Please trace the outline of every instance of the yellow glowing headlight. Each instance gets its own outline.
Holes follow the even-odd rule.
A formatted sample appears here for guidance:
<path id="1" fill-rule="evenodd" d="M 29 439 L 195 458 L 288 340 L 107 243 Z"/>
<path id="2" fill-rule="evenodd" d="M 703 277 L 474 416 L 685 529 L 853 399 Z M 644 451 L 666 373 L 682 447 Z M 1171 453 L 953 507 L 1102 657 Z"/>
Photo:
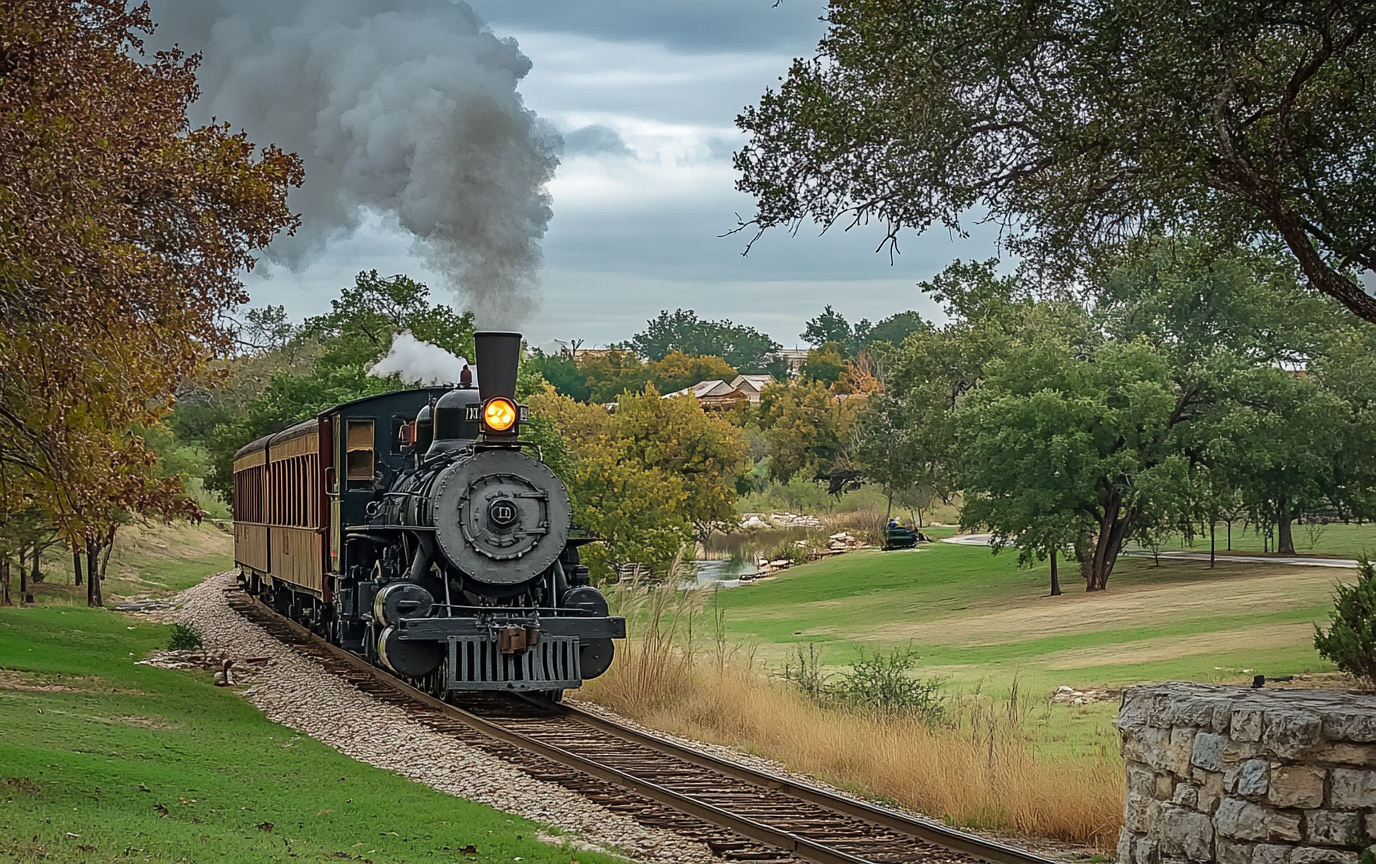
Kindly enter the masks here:
<path id="1" fill-rule="evenodd" d="M 517 409 L 513 402 L 503 397 L 494 397 L 484 406 L 483 413 L 484 424 L 489 430 L 497 432 L 504 432 L 510 429 L 515 423 L 517 419 Z"/>

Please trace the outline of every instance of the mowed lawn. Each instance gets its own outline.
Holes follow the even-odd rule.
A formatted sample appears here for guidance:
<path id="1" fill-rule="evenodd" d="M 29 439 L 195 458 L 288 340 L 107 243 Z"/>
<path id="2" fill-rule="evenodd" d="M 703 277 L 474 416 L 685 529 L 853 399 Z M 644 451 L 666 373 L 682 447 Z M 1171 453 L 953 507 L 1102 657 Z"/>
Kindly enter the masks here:
<path id="1" fill-rule="evenodd" d="M 988 548 L 938 543 L 907 552 L 859 551 L 800 567 L 759 583 L 717 592 L 708 603 L 723 606 L 730 640 L 755 647 L 756 656 L 776 670 L 802 645 L 817 644 L 825 666 L 840 670 L 861 652 L 911 645 L 921 655 L 921 674 L 943 676 L 952 686 L 1006 691 L 1015 676 L 1034 693 L 1049 693 L 1062 684 L 1080 689 L 1176 679 L 1210 682 L 1244 682 L 1254 674 L 1278 675 L 1331 670 L 1312 648 L 1313 623 L 1326 621 L 1334 579 L 1355 579 L 1355 571 L 1270 563 L 1220 563 L 1211 571 L 1206 562 L 1169 561 L 1156 568 L 1149 559 L 1121 558 L 1106 592 L 1087 594 L 1073 567 L 1061 567 L 1064 596 L 1048 597 L 1048 565 L 1019 570 L 1015 551 L 992 555 Z"/>
<path id="2" fill-rule="evenodd" d="M 213 686 L 210 673 L 137 666 L 134 661 L 167 642 L 169 628 L 135 617 L 91 608 L 0 609 L 0 862 L 248 862 L 290 861 L 427 862 L 608 862 L 615 859 L 538 841 L 539 825 L 472 802 L 442 794 L 389 772 L 367 766 L 268 720 L 240 696 Z"/>

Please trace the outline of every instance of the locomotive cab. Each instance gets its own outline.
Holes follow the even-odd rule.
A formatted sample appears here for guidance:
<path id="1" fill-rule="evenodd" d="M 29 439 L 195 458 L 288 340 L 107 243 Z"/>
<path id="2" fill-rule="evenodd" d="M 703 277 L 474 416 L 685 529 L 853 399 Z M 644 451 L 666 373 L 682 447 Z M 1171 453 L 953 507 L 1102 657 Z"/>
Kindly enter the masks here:
<path id="1" fill-rule="evenodd" d="M 256 557 L 251 565 L 235 551 L 249 589 L 345 648 L 386 666 L 437 696 L 464 690 L 536 691 L 552 697 L 606 671 L 614 654 L 614 639 L 625 637 L 625 619 L 610 615 L 605 598 L 589 581 L 571 525 L 572 506 L 564 483 L 519 438 L 526 411 L 514 397 L 521 335 L 512 333 L 475 333 L 478 388 L 466 368 L 459 388 L 401 391 L 338 406 L 310 422 L 316 448 L 316 524 L 303 526 L 317 548 Z M 316 582 L 293 577 L 283 559 L 315 561 Z M 265 452 L 281 448 L 270 437 L 241 450 L 261 445 Z M 236 472 L 236 540 L 239 535 L 239 479 Z M 268 489 L 275 501 L 291 490 Z"/>

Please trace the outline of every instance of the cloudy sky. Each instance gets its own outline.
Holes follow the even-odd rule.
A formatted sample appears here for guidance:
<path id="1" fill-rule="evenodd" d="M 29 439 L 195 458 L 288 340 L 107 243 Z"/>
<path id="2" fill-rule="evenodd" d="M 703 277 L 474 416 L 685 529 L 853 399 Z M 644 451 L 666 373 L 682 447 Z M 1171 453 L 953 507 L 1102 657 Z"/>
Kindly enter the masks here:
<path id="1" fill-rule="evenodd" d="M 743 143 L 733 118 L 786 72 L 792 57 L 811 55 L 824 28 L 818 18 L 826 4 L 810 0 L 695 0 L 691 4 L 625 0 L 471 0 L 474 10 L 499 37 L 513 37 L 534 66 L 518 87 L 526 105 L 564 134 L 565 148 L 552 183 L 553 217 L 544 240 L 536 310 L 522 326 L 533 343 L 549 346 L 557 339 L 582 338 L 591 346 L 626 338 L 662 309 L 692 308 L 705 318 L 724 318 L 758 327 L 786 346 L 797 345 L 804 322 L 829 303 L 853 320 L 879 318 L 910 307 L 930 317 L 936 309 L 914 286 L 957 258 L 986 257 L 995 253 L 990 231 L 960 241 L 942 232 L 904 238 L 897 261 L 875 251 L 881 232 L 862 228 L 821 238 L 811 226 L 795 236 L 767 234 L 746 258 L 741 235 L 721 236 L 753 208 L 750 199 L 734 191 L 730 154 Z M 254 305 L 282 303 L 296 317 L 321 311 L 359 269 L 404 273 L 443 285 L 392 217 L 377 216 L 330 242 L 327 252 L 294 269 L 264 263 L 247 280 Z"/>

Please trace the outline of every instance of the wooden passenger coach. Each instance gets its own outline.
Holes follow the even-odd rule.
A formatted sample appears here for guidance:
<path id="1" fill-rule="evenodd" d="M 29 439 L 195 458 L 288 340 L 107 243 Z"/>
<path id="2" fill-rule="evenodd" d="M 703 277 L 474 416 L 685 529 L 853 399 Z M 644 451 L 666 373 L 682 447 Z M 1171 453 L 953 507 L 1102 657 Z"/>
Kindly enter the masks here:
<path id="1" fill-rule="evenodd" d="M 237 452 L 234 461 L 234 513 L 235 559 L 245 576 L 270 590 L 280 582 L 294 594 L 303 594 L 329 603 L 334 578 L 347 567 L 345 537 L 350 526 L 362 525 L 368 503 L 383 494 L 391 478 L 405 467 L 400 438 L 400 427 L 445 391 L 425 388 L 385 394 L 338 406 L 326 413 L 250 443 Z"/>

